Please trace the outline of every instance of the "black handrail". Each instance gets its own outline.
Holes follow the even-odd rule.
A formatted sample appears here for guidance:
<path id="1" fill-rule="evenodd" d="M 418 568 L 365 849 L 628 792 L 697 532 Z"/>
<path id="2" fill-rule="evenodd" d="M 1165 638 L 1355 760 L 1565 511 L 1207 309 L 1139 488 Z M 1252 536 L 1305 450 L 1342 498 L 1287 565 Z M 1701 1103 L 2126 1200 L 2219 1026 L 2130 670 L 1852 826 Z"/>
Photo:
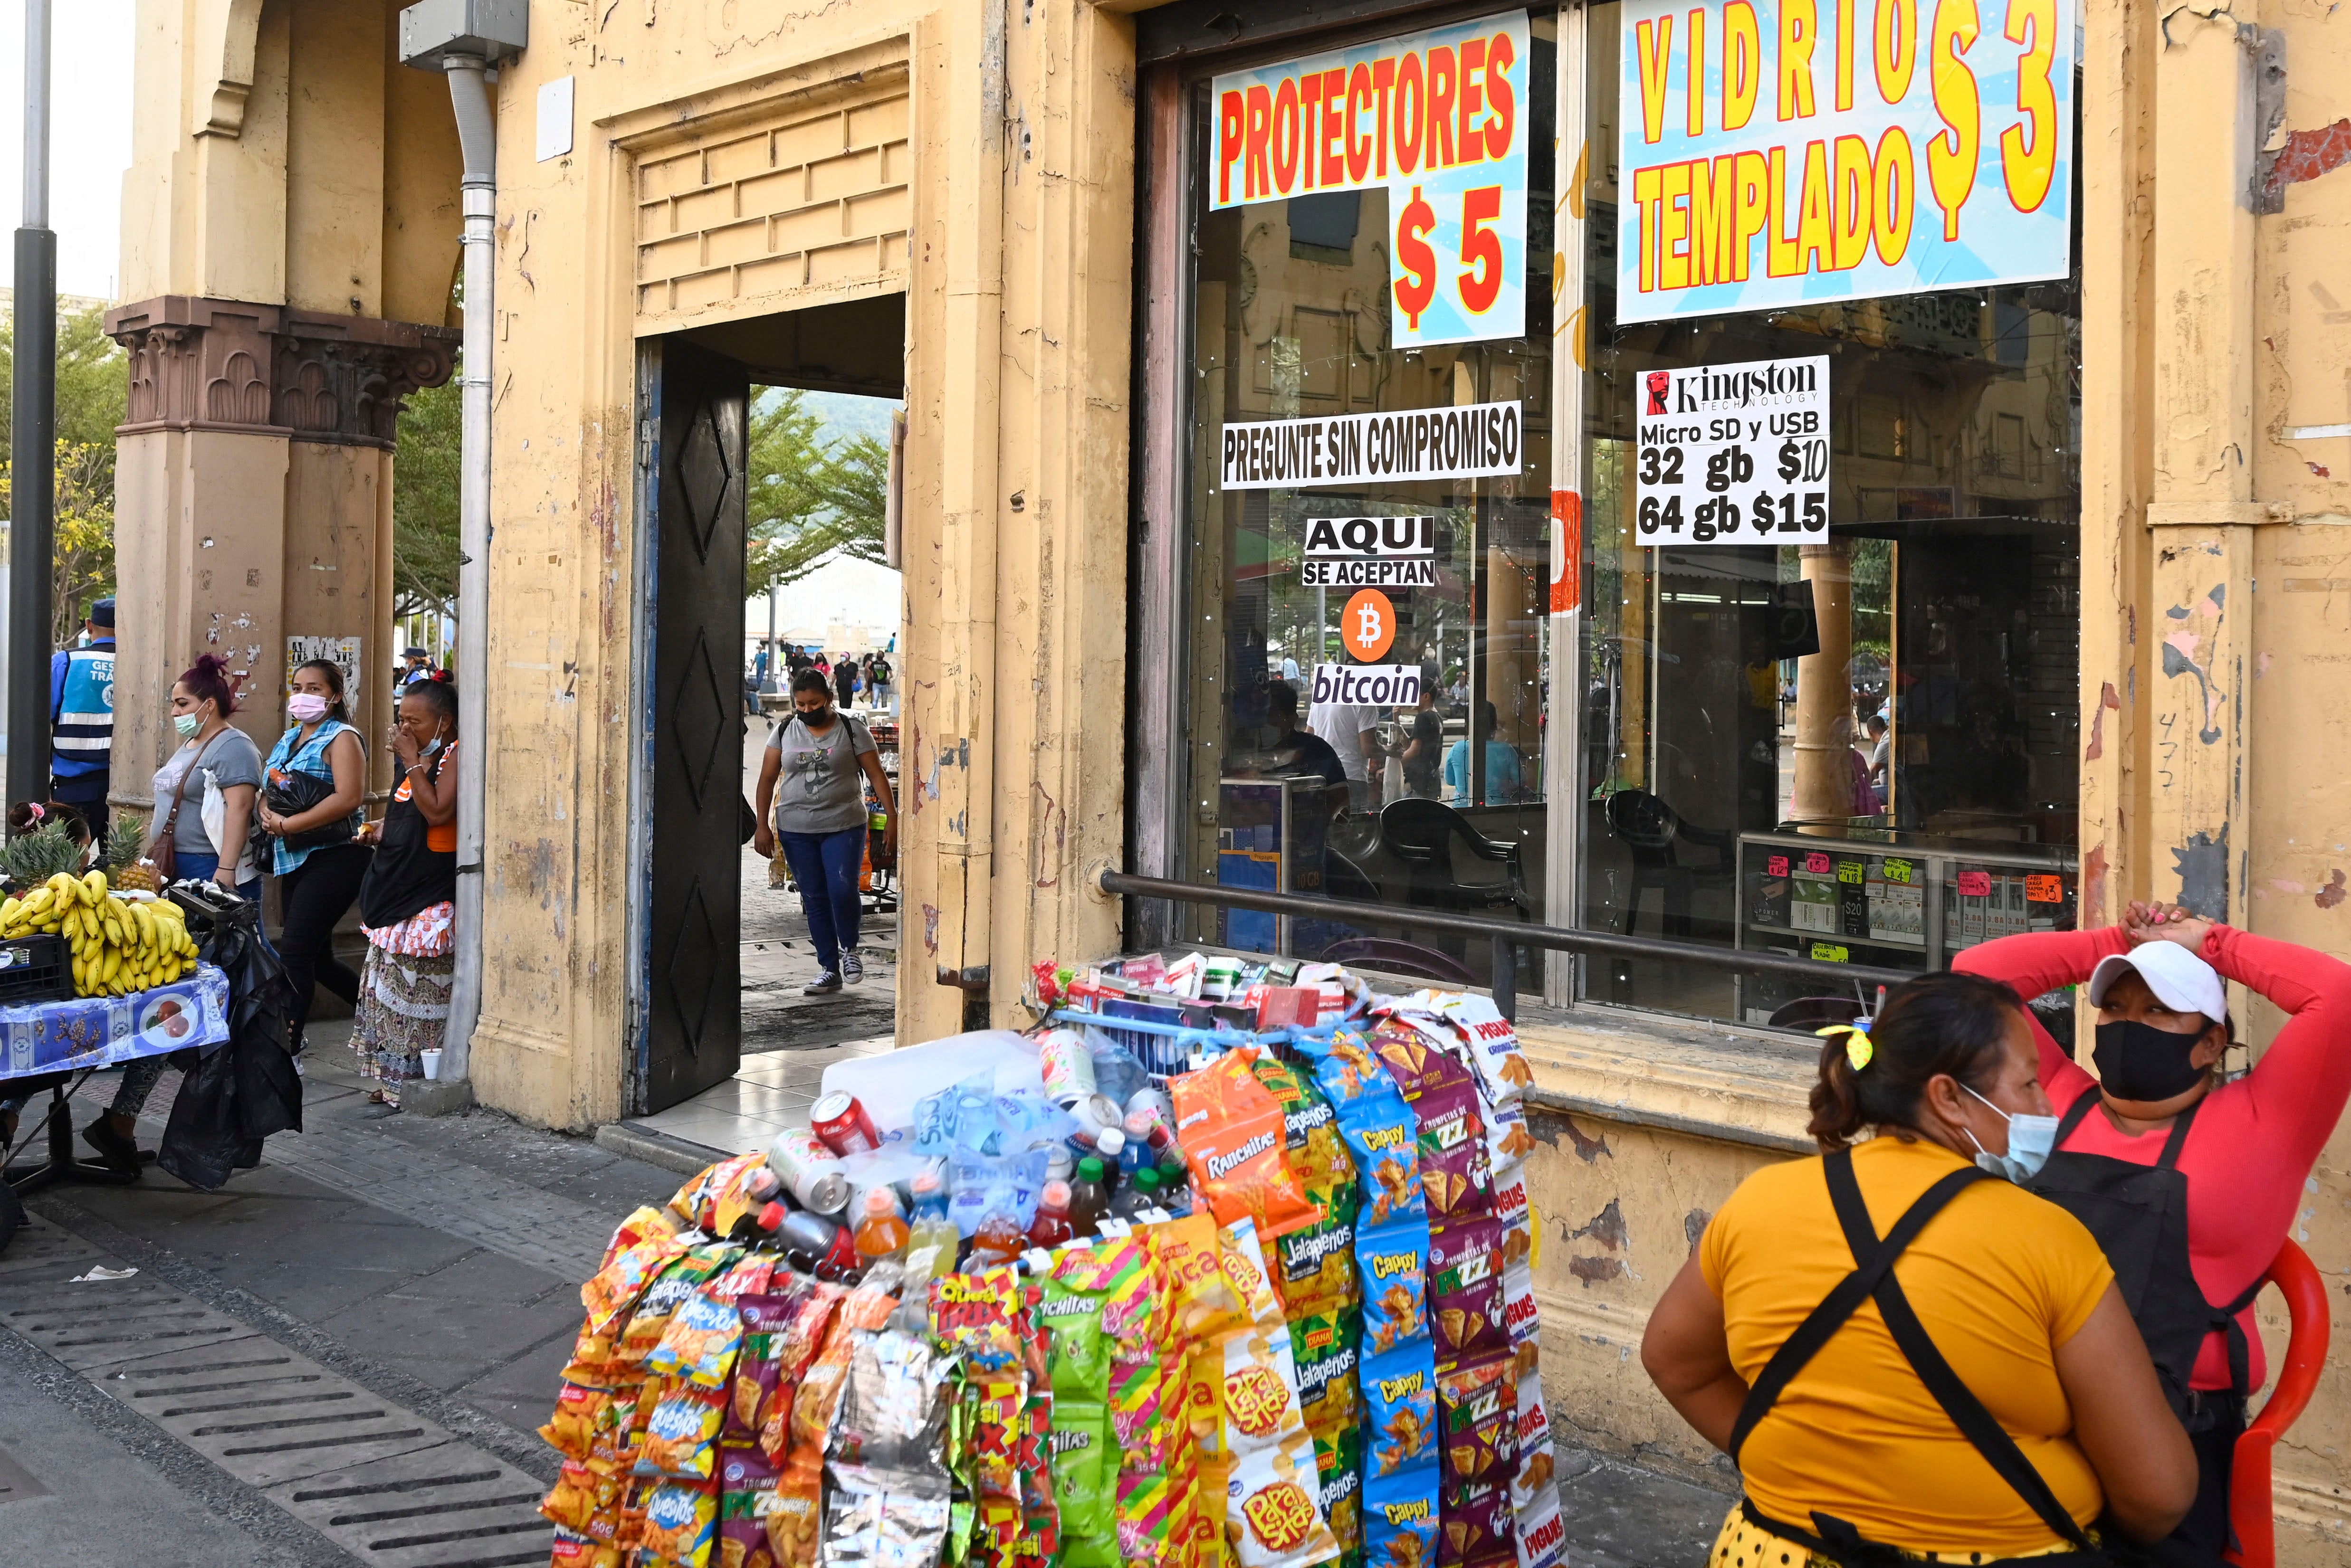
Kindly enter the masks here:
<path id="1" fill-rule="evenodd" d="M 1852 984 L 1893 986 L 1912 978 L 1911 972 L 1864 965 L 1831 963 L 1781 954 L 1719 948 L 1664 938 L 1646 939 L 1445 912 L 1419 906 L 1396 906 L 1188 883 L 1105 869 L 1100 878 L 1106 893 L 1133 898 L 1155 898 L 1378 926 L 1394 926 L 1487 939 L 1492 944 L 1493 997 L 1503 1016 L 1515 1022 L 1517 1007 L 1514 948 L 1521 946 L 1657 961 L 1744 973 L 1774 974 L 1825 982 L 1840 994 Z"/>

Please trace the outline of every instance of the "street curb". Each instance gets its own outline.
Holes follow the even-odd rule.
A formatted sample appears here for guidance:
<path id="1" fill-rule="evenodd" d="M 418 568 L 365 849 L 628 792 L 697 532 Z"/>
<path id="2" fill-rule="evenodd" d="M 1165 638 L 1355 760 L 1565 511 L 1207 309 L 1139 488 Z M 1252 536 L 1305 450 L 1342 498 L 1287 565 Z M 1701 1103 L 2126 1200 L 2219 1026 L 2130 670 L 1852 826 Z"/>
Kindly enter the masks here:
<path id="1" fill-rule="evenodd" d="M 720 1150 L 650 1128 L 620 1122 L 598 1126 L 593 1136 L 597 1145 L 622 1156 L 683 1175 L 695 1175 L 711 1165 L 742 1151 Z"/>
<path id="2" fill-rule="evenodd" d="M 417 1080 L 402 1085 L 400 1101 L 402 1113 L 423 1117 L 439 1117 L 469 1109 L 475 1103 L 473 1087 L 469 1079 L 451 1080 Z"/>

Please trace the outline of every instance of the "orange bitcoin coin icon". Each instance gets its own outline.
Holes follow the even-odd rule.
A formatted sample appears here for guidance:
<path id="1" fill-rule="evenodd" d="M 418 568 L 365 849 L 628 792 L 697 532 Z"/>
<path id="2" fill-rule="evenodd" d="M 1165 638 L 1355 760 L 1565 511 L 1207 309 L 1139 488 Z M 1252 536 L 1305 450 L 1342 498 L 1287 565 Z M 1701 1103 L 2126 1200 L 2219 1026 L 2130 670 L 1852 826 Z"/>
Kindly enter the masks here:
<path id="1" fill-rule="evenodd" d="M 1388 597 L 1377 589 L 1366 588 L 1356 593 L 1346 604 L 1341 617 L 1342 639 L 1348 651 L 1361 662 L 1374 662 L 1387 653 L 1394 640 L 1395 629 L 1395 611 Z"/>

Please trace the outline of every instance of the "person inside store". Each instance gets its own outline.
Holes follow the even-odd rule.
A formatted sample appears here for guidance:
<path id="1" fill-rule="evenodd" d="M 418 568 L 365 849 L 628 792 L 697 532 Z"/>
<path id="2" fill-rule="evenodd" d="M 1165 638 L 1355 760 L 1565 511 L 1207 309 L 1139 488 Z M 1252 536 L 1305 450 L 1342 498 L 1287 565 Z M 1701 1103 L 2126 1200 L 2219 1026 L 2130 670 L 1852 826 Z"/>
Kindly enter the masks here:
<path id="1" fill-rule="evenodd" d="M 1479 728 L 1484 735 L 1485 773 L 1482 803 L 1489 805 L 1515 804 L 1519 800 L 1521 785 L 1520 760 L 1517 751 L 1499 735 L 1499 712 L 1490 700 L 1479 703 Z M 1472 791 L 1469 774 L 1469 741 L 1466 736 L 1454 743 L 1446 755 L 1443 770 L 1444 782 L 1455 805 L 1468 805 Z"/>
<path id="2" fill-rule="evenodd" d="M 1873 711 L 1862 722 L 1868 744 L 1866 757 L 1867 781 L 1878 801 L 1883 801 L 1888 794 L 1888 771 L 1890 761 L 1890 729 L 1884 713 Z"/>
<path id="3" fill-rule="evenodd" d="M 870 818 L 862 785 L 869 783 L 884 819 L 883 843 L 873 857 L 877 867 L 894 862 L 898 826 L 894 799 L 872 735 L 862 721 L 835 709 L 833 685 L 820 670 L 806 670 L 793 677 L 791 694 L 794 711 L 770 732 L 756 789 L 755 852 L 770 859 L 781 849 L 796 884 L 820 967 L 819 978 L 803 988 L 803 995 L 825 995 L 862 981 L 860 878 L 867 846 Z"/>
<path id="4" fill-rule="evenodd" d="M 53 653 L 50 673 L 51 798 L 74 807 L 89 827 L 100 850 L 104 849 L 110 820 L 110 753 L 113 728 L 113 688 L 116 650 L 114 599 L 94 599 L 84 620 L 85 646 Z"/>
<path id="5" fill-rule="evenodd" d="M 368 947 L 351 1042 L 362 1075 L 375 1082 L 363 1116 L 377 1119 L 398 1113 L 402 1086 L 423 1077 L 423 1051 L 441 1049 L 454 981 L 458 718 L 457 691 L 444 680 L 412 684 L 400 697 L 397 721 L 384 737 L 399 779 L 381 820 L 361 828 L 360 838 L 376 846 L 360 886 L 359 905 Z"/>
<path id="6" fill-rule="evenodd" d="M 248 842 L 257 791 L 264 776 L 262 759 L 252 741 L 227 722 L 238 709 L 237 680 L 218 656 L 204 655 L 174 682 L 171 701 L 172 722 L 183 744 L 152 776 L 154 836 L 144 853 L 166 879 L 210 880 L 257 903 L 263 883 Z M 148 1056 L 130 1063 L 109 1109 L 82 1130 L 81 1137 L 113 1168 L 135 1175 L 141 1163 L 134 1136 L 137 1118 L 166 1068 L 168 1058 Z"/>
<path id="7" fill-rule="evenodd" d="M 1320 777 L 1325 784 L 1326 797 L 1336 810 L 1347 803 L 1346 776 L 1340 757 L 1324 739 L 1298 726 L 1298 692 L 1290 683 L 1276 679 L 1266 687 L 1264 740 L 1254 771 L 1263 777 Z"/>
<path id="8" fill-rule="evenodd" d="M 271 869 L 280 881 L 281 929 L 276 944 L 294 994 L 297 1051 L 317 984 L 356 1007 L 360 977 L 331 953 L 333 929 L 356 899 L 373 850 L 356 837 L 363 817 L 365 753 L 357 731 L 350 722 L 341 670 L 324 659 L 303 663 L 293 672 L 287 709 L 291 722 L 270 753 L 258 820 L 273 839 Z"/>
<path id="9" fill-rule="evenodd" d="M 1322 740 L 1339 758 L 1347 782 L 1347 792 L 1353 808 L 1362 813 L 1376 809 L 1378 794 L 1374 770 L 1385 754 L 1379 734 L 1381 710 L 1370 705 L 1317 701 L 1310 706 L 1306 728 Z"/>
<path id="10" fill-rule="evenodd" d="M 1405 794 L 1412 797 L 1428 799 L 1439 798 L 1443 744 L 1443 722 L 1437 711 L 1434 673 L 1424 670 L 1416 704 L 1410 712 L 1405 742 L 1400 756 Z"/>
<path id="11" fill-rule="evenodd" d="M 2235 1443 L 2245 1428 L 2247 1397 L 2264 1384 L 2267 1369 L 2251 1304 L 2293 1224 L 2306 1180 L 2351 1100 L 2351 966 L 2314 950 L 2200 919 L 2174 905 L 2132 903 L 2121 925 L 2085 931 L 2027 932 L 1968 948 L 1954 966 L 2004 983 L 2024 997 L 2081 983 L 2095 1015 L 2092 1078 L 2026 1010 L 2019 1013 L 2035 1045 L 2040 1080 L 2060 1114 L 2053 1153 L 2032 1189 L 2081 1218 L 2131 1290 L 2128 1304 L 2199 1464 L 2199 1489 L 2165 1561 L 2211 1565 L 2230 1545 L 2229 1491 Z M 2232 1078 L 2218 1075 L 2232 1037 L 2224 982 L 2239 982 L 2288 1016 L 2256 1064 Z"/>
<path id="12" fill-rule="evenodd" d="M 1896 987 L 1876 1016 L 1828 1037 L 1810 1099 L 1820 1157 L 1771 1165 L 1748 1177 L 1717 1211 L 1651 1314 L 1642 1362 L 1659 1390 L 1698 1433 L 1737 1461 L 1745 1496 L 1727 1515 L 1709 1564 L 1833 1562 L 1870 1568 L 1931 1554 L 1943 1563 L 1999 1563 L 2089 1557 L 2110 1531 L 2141 1542 L 2168 1535 L 2196 1495 L 2196 1462 L 2102 1251 L 2082 1222 L 2016 1185 L 2039 1170 L 2053 1127 L 2029 1029 L 2012 990 L 1980 976 L 1937 971 Z"/>

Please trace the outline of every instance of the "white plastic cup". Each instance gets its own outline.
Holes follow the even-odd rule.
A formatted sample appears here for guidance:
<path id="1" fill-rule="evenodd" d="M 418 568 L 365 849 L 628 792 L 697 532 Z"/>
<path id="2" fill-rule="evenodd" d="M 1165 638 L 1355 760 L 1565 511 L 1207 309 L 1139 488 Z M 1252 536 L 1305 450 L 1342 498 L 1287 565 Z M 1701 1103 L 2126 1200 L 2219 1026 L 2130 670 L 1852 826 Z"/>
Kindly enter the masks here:
<path id="1" fill-rule="evenodd" d="M 440 1049 L 425 1049 L 421 1054 L 423 1076 L 425 1080 L 435 1081 L 439 1080 L 443 1053 Z"/>

